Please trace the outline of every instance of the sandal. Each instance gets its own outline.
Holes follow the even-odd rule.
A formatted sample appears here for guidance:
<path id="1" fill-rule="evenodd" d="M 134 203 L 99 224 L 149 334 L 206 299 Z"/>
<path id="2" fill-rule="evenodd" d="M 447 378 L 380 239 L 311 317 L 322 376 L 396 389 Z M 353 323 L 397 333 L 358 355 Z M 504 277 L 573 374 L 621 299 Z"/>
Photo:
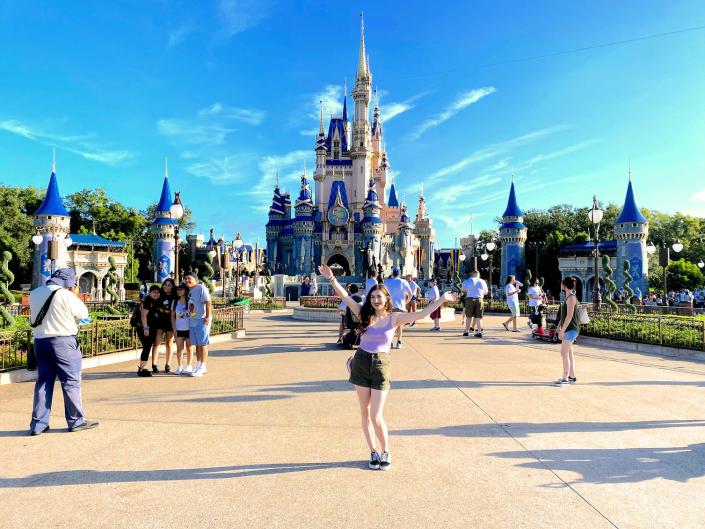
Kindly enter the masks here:
<path id="1" fill-rule="evenodd" d="M 506 331 L 509 331 L 508 324 L 504 322 L 502 324 Z"/>

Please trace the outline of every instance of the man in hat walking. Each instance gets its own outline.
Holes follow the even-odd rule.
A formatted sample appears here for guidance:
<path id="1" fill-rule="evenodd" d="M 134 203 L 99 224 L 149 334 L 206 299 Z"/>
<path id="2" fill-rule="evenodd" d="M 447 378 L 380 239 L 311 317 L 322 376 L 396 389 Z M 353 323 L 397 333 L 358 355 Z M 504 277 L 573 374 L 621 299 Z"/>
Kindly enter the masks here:
<path id="1" fill-rule="evenodd" d="M 81 398 L 81 378 L 82 356 L 77 337 L 78 329 L 76 320 L 88 318 L 88 309 L 78 297 L 77 279 L 74 270 L 70 268 L 62 268 L 53 273 L 47 284 L 31 291 L 30 298 L 31 323 L 33 327 L 34 348 L 37 359 L 38 378 L 35 385 L 33 410 L 29 433 L 34 436 L 39 435 L 49 430 L 49 424 L 54 384 L 58 376 L 63 392 L 65 416 L 70 433 L 98 427 L 99 422 L 85 419 Z"/>

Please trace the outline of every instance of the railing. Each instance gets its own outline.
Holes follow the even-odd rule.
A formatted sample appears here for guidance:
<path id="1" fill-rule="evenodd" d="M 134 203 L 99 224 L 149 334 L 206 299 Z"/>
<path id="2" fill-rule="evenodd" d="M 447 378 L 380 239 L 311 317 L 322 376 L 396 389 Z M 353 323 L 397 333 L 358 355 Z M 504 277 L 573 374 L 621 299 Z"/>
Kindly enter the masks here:
<path id="1" fill-rule="evenodd" d="M 286 299 L 283 297 L 270 297 L 272 298 L 251 299 L 250 306 L 252 310 L 280 310 L 286 308 Z"/>
<path id="2" fill-rule="evenodd" d="M 6 307 L 9 313 L 13 316 L 30 316 L 30 305 L 15 304 L 17 305 L 11 305 Z M 85 303 L 90 313 L 91 312 L 107 312 L 107 307 L 113 303 L 109 302 L 104 302 L 90 301 Z M 113 306 L 124 313 L 128 313 L 133 305 L 134 307 L 134 302 L 129 302 L 118 302 Z"/>
<path id="3" fill-rule="evenodd" d="M 301 306 L 311 308 L 338 308 L 342 300 L 337 296 L 301 296 L 299 300 Z"/>
<path id="4" fill-rule="evenodd" d="M 705 351 L 705 318 L 699 318 L 658 316 L 590 311 L 591 322 L 582 328 L 581 334 L 590 336 L 673 347 Z"/>
<path id="5" fill-rule="evenodd" d="M 135 328 L 131 327 L 127 319 L 111 321 L 98 320 L 89 325 L 81 326 L 77 336 L 83 357 L 91 357 L 133 349 L 137 347 L 139 343 L 136 333 Z M 0 333 L 0 372 L 26 367 L 26 362 L 28 351 L 33 345 L 31 330 L 24 330 L 5 333 Z M 237 331 L 244 328 L 243 308 L 239 307 L 213 308 L 213 320 L 211 330 L 211 335 L 223 334 Z"/>

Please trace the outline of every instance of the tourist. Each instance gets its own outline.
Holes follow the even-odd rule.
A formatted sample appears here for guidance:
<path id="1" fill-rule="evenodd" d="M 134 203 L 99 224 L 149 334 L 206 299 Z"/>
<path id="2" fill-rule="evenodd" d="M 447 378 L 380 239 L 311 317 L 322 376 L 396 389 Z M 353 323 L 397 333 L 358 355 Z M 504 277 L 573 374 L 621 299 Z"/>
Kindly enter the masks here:
<path id="1" fill-rule="evenodd" d="M 508 275 L 506 279 L 505 286 L 506 301 L 510 312 L 510 316 L 506 321 L 502 322 L 503 327 L 508 331 L 510 330 L 507 324 L 512 323 L 512 332 L 519 332 L 517 328 L 517 319 L 520 314 L 519 301 L 518 294 L 522 284 L 517 282 L 514 275 Z"/>
<path id="2" fill-rule="evenodd" d="M 173 329 L 176 339 L 176 354 L 178 366 L 175 372 L 176 375 L 189 375 L 193 372 L 192 363 L 192 351 L 189 336 L 190 323 L 189 322 L 190 317 L 188 303 L 188 289 L 185 284 L 181 284 L 176 288 L 177 296 L 172 305 L 171 317 Z M 182 362 L 184 350 L 186 354 L 186 366 Z"/>
<path id="3" fill-rule="evenodd" d="M 343 345 L 343 337 L 345 333 L 345 325 L 346 321 L 345 317 L 347 306 L 344 301 L 341 300 L 338 306 L 338 311 L 340 316 L 340 320 L 338 332 L 338 339 L 335 345 Z M 349 286 L 342 285 L 346 290 L 349 294 Z"/>
<path id="4" fill-rule="evenodd" d="M 189 338 L 192 346 L 196 347 L 197 364 L 190 376 L 199 377 L 207 374 L 207 362 L 209 338 L 210 329 L 212 321 L 212 305 L 209 290 L 199 282 L 196 274 L 192 272 L 186 275 L 185 282 L 189 290 L 188 300 L 189 306 Z"/>
<path id="5" fill-rule="evenodd" d="M 151 377 L 153 372 L 147 369 L 151 349 L 159 347 L 155 343 L 156 330 L 158 323 L 158 312 L 160 304 L 161 290 L 158 285 L 151 285 L 148 296 L 143 299 L 139 307 L 139 317 L 137 321 L 136 329 L 138 337 L 142 346 L 142 350 L 137 375 L 141 377 Z"/>
<path id="6" fill-rule="evenodd" d="M 343 346 L 349 349 L 352 349 L 359 344 L 359 334 L 360 320 L 358 316 L 352 312 L 351 308 L 346 306 L 344 317 L 344 325 L 347 332 L 345 334 L 342 341 Z M 359 293 L 359 287 L 355 284 L 350 284 L 347 290 L 352 300 L 359 304 L 363 304 L 364 298 Z"/>
<path id="7" fill-rule="evenodd" d="M 156 332 L 154 338 L 154 345 L 152 349 L 152 370 L 155 374 L 159 373 L 158 364 L 159 351 L 163 340 L 165 344 L 165 372 L 170 374 L 170 363 L 172 355 L 172 343 L 174 340 L 174 334 L 171 316 L 172 307 L 176 296 L 176 288 L 175 281 L 171 278 L 166 278 L 162 284 L 161 289 L 161 293 L 157 309 L 157 313 Z"/>
<path id="8" fill-rule="evenodd" d="M 483 329 L 482 324 L 484 305 L 484 297 L 488 292 L 488 288 L 486 282 L 479 277 L 479 272 L 476 270 L 471 272 L 470 276 L 462 283 L 461 288 L 466 294 L 464 309 L 466 318 L 463 336 L 467 337 L 474 331 L 476 337 L 482 338 Z"/>
<path id="9" fill-rule="evenodd" d="M 563 374 L 554 384 L 561 386 L 576 383 L 575 364 L 573 345 L 578 336 L 580 329 L 580 325 L 578 315 L 578 301 L 575 292 L 577 280 L 574 276 L 569 276 L 564 278 L 561 284 L 561 289 L 565 295 L 565 300 L 560 306 L 558 327 L 559 331 L 559 338 L 562 342 L 560 351 L 562 359 L 563 369 Z"/>
<path id="10" fill-rule="evenodd" d="M 529 321 L 528 322 L 528 327 L 532 329 L 531 317 L 536 315 L 538 312 L 538 307 L 542 304 L 544 296 L 540 284 L 540 280 L 537 278 L 535 278 L 532 285 L 528 287 L 527 291 L 528 301 L 528 305 L 530 309 Z"/>
<path id="11" fill-rule="evenodd" d="M 34 391 L 33 411 L 30 426 L 30 435 L 37 436 L 49 430 L 49 425 L 55 379 L 59 378 L 63 394 L 65 418 L 70 432 L 80 431 L 98 427 L 98 422 L 85 419 L 81 396 L 81 380 L 82 354 L 77 338 L 78 328 L 75 320 L 88 319 L 88 307 L 78 298 L 79 292 L 75 271 L 70 268 L 60 268 L 54 272 L 44 286 L 40 286 L 32 291 L 29 298 L 30 316 L 38 373 Z"/>
<path id="12" fill-rule="evenodd" d="M 429 288 L 427 296 L 429 304 L 433 304 L 440 296 L 439 290 L 436 284 L 436 280 L 432 278 L 428 283 Z M 437 309 L 430 313 L 430 318 L 434 321 L 434 326 L 430 331 L 441 331 L 440 323 L 441 313 L 441 308 L 440 305 Z"/>
<path id="13" fill-rule="evenodd" d="M 407 274 L 406 280 L 409 285 L 411 289 L 412 294 L 410 299 L 407 304 L 407 312 L 415 312 L 417 308 L 417 300 L 420 290 L 419 285 L 412 279 L 414 279 L 412 274 Z M 415 326 L 416 322 L 412 322 L 409 326 Z"/>
<path id="14" fill-rule="evenodd" d="M 351 298 L 337 282 L 329 266 L 321 265 L 318 271 L 330 282 L 335 293 L 343 299 L 354 315 L 360 319 L 360 345 L 350 363 L 350 381 L 355 387 L 360 406 L 362 428 L 371 454 L 368 465 L 370 469 L 390 470 L 391 460 L 387 427 L 383 415 L 384 406 L 390 386 L 391 362 L 390 348 L 395 329 L 407 323 L 412 322 L 427 316 L 446 301 L 453 301 L 456 297 L 447 292 L 423 310 L 415 313 L 393 312 L 392 298 L 386 286 L 378 285 L 371 290 L 362 305 Z M 378 440 L 381 448 L 381 455 L 378 449 Z"/>
<path id="15" fill-rule="evenodd" d="M 300 297 L 307 296 L 309 296 L 310 290 L 310 280 L 308 276 L 304 276 L 302 283 L 300 287 Z"/>
<path id="16" fill-rule="evenodd" d="M 311 277 L 310 287 L 309 294 L 311 296 L 316 296 L 318 290 L 317 279 L 315 274 L 312 274 Z"/>
<path id="17" fill-rule="evenodd" d="M 399 277 L 401 273 L 400 268 L 394 268 L 392 272 L 392 277 L 386 279 L 383 283 L 390 295 L 392 300 L 392 312 L 406 312 L 406 306 L 412 295 L 411 288 L 406 280 Z M 395 338 L 397 341 L 396 346 L 397 350 L 403 347 L 402 340 L 402 326 L 398 326 L 396 331 Z"/>
<path id="18" fill-rule="evenodd" d="M 365 283 L 365 297 L 371 289 L 379 284 L 378 279 L 378 273 L 374 268 L 370 270 L 369 276 Z"/>

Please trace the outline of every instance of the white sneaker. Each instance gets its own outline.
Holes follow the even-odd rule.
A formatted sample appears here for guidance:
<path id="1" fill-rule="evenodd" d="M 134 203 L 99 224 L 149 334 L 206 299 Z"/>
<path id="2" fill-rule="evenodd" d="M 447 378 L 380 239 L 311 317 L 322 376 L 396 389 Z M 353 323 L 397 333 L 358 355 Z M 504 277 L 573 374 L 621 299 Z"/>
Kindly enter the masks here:
<path id="1" fill-rule="evenodd" d="M 379 469 L 385 471 L 390 470 L 391 466 L 391 457 L 390 453 L 385 451 L 381 454 L 380 459 L 380 464 Z"/>
<path id="2" fill-rule="evenodd" d="M 201 365 L 201 366 L 197 368 L 192 372 L 190 376 L 195 377 L 200 377 L 206 374 L 207 370 L 205 366 Z"/>
<path id="3" fill-rule="evenodd" d="M 182 366 L 178 366 L 174 373 L 176 375 L 181 375 L 183 372 L 183 368 Z"/>
<path id="4" fill-rule="evenodd" d="M 184 368 L 183 369 L 181 374 L 189 376 L 193 373 L 194 370 L 192 366 L 189 365 Z"/>

